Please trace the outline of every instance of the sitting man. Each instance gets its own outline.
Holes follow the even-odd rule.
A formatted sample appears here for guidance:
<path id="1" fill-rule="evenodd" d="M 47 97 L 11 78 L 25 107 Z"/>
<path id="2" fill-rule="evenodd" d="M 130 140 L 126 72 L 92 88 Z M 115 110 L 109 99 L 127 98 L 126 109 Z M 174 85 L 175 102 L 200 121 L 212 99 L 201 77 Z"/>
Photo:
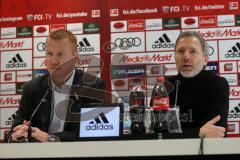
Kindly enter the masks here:
<path id="1" fill-rule="evenodd" d="M 191 137 L 202 137 L 213 138 L 224 137 L 226 131 L 228 114 L 229 106 L 229 87 L 228 83 L 225 78 L 219 76 L 209 71 L 204 70 L 205 66 L 207 65 L 209 52 L 208 44 L 206 42 L 202 37 L 195 32 L 190 31 L 186 31 L 181 33 L 177 39 L 175 44 L 175 60 L 177 68 L 179 73 L 175 76 L 168 79 L 174 85 L 176 81 L 180 81 L 178 92 L 178 98 L 177 105 L 180 106 L 180 116 L 183 133 L 187 134 Z M 176 85 L 175 90 L 170 93 L 170 104 L 172 107 L 175 103 Z"/>
<path id="2" fill-rule="evenodd" d="M 8 142 L 18 142 L 23 140 L 41 142 L 58 141 L 74 141 L 78 139 L 79 131 L 79 114 L 72 114 L 79 111 L 79 106 L 91 103 L 99 103 L 103 102 L 105 85 L 104 81 L 96 77 L 83 72 L 83 71 L 74 69 L 75 65 L 78 61 L 77 44 L 77 39 L 72 33 L 66 30 L 57 30 L 52 32 L 51 32 L 46 41 L 46 63 L 48 74 L 44 75 L 32 80 L 25 85 L 17 114 L 11 129 L 5 139 Z M 29 138 L 29 131 L 31 131 L 31 140 Z"/>

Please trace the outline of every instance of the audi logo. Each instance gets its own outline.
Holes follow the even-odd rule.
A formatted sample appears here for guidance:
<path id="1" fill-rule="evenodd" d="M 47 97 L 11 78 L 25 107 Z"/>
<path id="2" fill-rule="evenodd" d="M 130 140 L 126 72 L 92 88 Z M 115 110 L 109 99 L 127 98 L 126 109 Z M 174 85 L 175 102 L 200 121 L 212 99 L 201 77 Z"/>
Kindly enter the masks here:
<path id="1" fill-rule="evenodd" d="M 114 43 L 116 46 L 117 47 L 121 47 L 119 48 L 125 47 L 123 48 L 127 47 L 128 48 L 133 46 L 136 47 L 140 46 L 141 42 L 141 39 L 137 37 L 133 38 L 117 38 Z"/>
<path id="2" fill-rule="evenodd" d="M 211 46 L 209 46 L 209 56 L 213 55 L 214 53 L 214 48 Z"/>
<path id="3" fill-rule="evenodd" d="M 104 50 L 107 51 L 112 51 L 117 48 L 119 48 L 123 50 L 129 49 L 129 48 L 133 47 L 137 47 L 141 45 L 141 39 L 138 37 L 133 37 L 135 38 L 129 37 L 131 38 L 118 38 L 114 40 L 116 41 L 112 42 L 109 42 L 104 45 Z"/>
<path id="4" fill-rule="evenodd" d="M 45 51 L 46 45 L 46 43 L 44 42 L 39 42 L 37 45 L 37 50 L 41 52 L 44 51 Z"/>

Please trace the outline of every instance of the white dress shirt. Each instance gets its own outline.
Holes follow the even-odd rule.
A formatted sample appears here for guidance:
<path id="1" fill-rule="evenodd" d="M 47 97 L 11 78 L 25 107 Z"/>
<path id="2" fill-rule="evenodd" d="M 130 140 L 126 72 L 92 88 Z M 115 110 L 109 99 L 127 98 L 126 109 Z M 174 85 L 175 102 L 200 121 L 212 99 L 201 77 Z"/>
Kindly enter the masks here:
<path id="1" fill-rule="evenodd" d="M 64 130 L 64 126 L 67 109 L 68 105 L 68 101 L 70 96 L 71 87 L 73 82 L 73 79 L 75 74 L 75 70 L 73 70 L 72 74 L 69 79 L 65 82 L 65 84 L 60 87 L 56 86 L 52 80 L 52 102 L 51 107 L 52 105 L 51 116 L 51 123 L 50 123 L 48 132 L 49 134 L 54 133 L 61 132 Z"/>

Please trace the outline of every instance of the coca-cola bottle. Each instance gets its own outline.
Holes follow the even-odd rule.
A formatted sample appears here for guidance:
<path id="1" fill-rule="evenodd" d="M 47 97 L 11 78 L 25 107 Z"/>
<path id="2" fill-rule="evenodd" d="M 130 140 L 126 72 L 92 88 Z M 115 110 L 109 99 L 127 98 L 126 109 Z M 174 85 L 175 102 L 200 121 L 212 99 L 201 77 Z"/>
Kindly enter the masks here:
<path id="1" fill-rule="evenodd" d="M 159 133 L 168 132 L 167 122 L 166 119 L 166 115 L 169 109 L 169 99 L 168 92 L 164 83 L 165 82 L 165 78 L 163 77 L 158 77 L 157 80 L 157 82 L 153 89 L 152 94 L 151 106 L 153 111 L 151 120 L 152 122 L 151 127 L 154 131 L 155 133 Z"/>
<path id="2" fill-rule="evenodd" d="M 141 84 L 139 79 L 134 79 L 133 83 L 133 87 L 131 91 L 130 92 L 129 100 L 130 108 L 130 114 L 131 124 L 130 129 L 132 134 L 140 134 L 145 133 L 144 119 L 145 107 L 145 95 L 141 87 Z"/>

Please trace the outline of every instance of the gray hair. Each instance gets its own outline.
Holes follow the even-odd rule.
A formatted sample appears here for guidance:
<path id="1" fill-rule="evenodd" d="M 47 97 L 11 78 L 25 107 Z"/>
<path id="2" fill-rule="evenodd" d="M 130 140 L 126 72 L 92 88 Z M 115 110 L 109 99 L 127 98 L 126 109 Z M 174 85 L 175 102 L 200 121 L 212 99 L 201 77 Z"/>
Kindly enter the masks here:
<path id="1" fill-rule="evenodd" d="M 209 56 L 209 46 L 206 40 L 199 34 L 194 31 L 183 31 L 185 32 L 181 32 L 178 37 L 175 44 L 175 49 L 176 51 L 176 47 L 179 40 L 184 37 L 194 37 L 198 39 L 202 47 L 203 55 L 205 56 Z"/>

